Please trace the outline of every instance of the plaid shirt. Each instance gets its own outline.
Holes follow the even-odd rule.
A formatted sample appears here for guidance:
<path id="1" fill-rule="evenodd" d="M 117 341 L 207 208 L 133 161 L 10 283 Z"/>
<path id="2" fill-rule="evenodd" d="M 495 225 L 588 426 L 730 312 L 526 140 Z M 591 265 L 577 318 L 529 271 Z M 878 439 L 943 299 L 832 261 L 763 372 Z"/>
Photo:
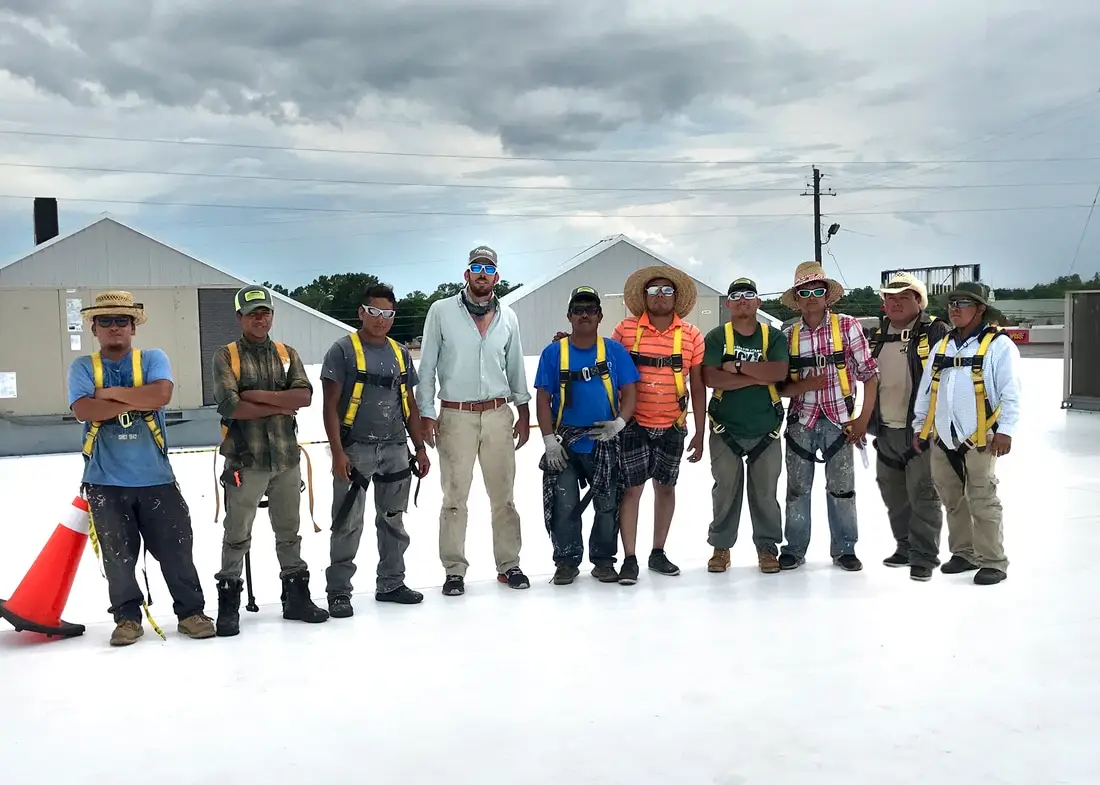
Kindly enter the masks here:
<path id="1" fill-rule="evenodd" d="M 821 369 L 799 369 L 799 378 L 818 375 L 823 372 L 829 375 L 831 383 L 819 391 L 811 391 L 791 399 L 788 414 L 789 419 L 797 418 L 798 422 L 806 428 L 812 428 L 822 414 L 840 428 L 852 419 L 845 404 L 836 367 L 830 364 Z M 853 402 L 855 398 L 855 382 L 866 382 L 878 375 L 878 365 L 871 353 L 869 343 L 858 320 L 850 316 L 838 314 L 841 335 Z M 804 321 L 800 322 L 799 347 L 790 343 L 793 325 L 786 330 L 790 355 L 792 359 L 797 355 L 804 357 L 829 355 L 838 349 L 833 347 L 831 328 L 831 312 L 826 310 L 823 322 L 815 329 L 809 328 Z"/>
<path id="2" fill-rule="evenodd" d="M 300 463 L 296 418 L 284 414 L 251 420 L 233 420 L 232 416 L 240 401 L 240 392 L 250 390 L 275 391 L 298 388 L 313 389 L 299 355 L 292 347 L 286 346 L 291 364 L 285 370 L 271 339 L 259 344 L 253 344 L 241 338 L 236 342 L 240 358 L 241 380 L 236 379 L 230 366 L 228 349 L 223 346 L 215 353 L 213 361 L 214 394 L 219 414 L 230 423 L 230 433 L 219 450 L 230 465 L 241 466 L 234 438 L 234 431 L 241 436 L 254 461 L 252 468 L 278 473 Z"/>
<path id="3" fill-rule="evenodd" d="M 617 471 L 620 459 L 619 448 L 620 436 L 608 441 L 595 441 L 593 452 L 593 477 L 591 483 L 594 495 L 606 496 L 617 495 L 621 489 L 621 472 Z M 552 530 L 553 502 L 561 472 L 548 467 L 545 454 L 540 458 L 539 467 L 543 472 L 543 497 L 544 522 L 548 532 Z M 559 428 L 557 433 L 569 457 L 571 446 L 588 435 L 591 427 L 563 426 Z M 580 482 L 581 487 L 585 487 L 586 482 L 582 476 Z"/>

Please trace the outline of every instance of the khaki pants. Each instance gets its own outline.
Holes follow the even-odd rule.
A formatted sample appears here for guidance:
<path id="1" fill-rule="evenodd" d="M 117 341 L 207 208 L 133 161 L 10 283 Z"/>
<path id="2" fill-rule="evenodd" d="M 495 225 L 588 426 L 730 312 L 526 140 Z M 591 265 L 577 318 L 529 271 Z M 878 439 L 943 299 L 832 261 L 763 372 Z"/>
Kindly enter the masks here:
<path id="1" fill-rule="evenodd" d="M 988 450 L 981 452 L 971 448 L 963 457 L 965 481 L 959 477 L 946 451 L 933 443 L 931 460 L 932 478 L 945 507 L 949 534 L 948 543 L 950 552 L 978 566 L 1006 571 L 1009 563 L 1003 548 L 1003 514 L 1001 502 L 997 494 L 998 481 L 995 475 L 996 457 Z"/>
<path id="2" fill-rule="evenodd" d="M 301 471 L 298 464 L 280 473 L 241 468 L 239 472 L 241 482 L 240 487 L 230 482 L 225 488 L 225 513 L 221 569 L 216 575 L 216 580 L 240 578 L 245 554 L 250 550 L 252 529 L 258 505 L 266 492 L 268 499 L 268 512 L 275 539 L 276 554 L 280 565 L 280 579 L 306 570 L 308 565 L 301 559 L 300 536 Z"/>
<path id="3" fill-rule="evenodd" d="M 880 430 L 875 441 L 877 455 L 876 478 L 896 543 L 896 553 L 908 556 L 910 565 L 934 568 L 939 564 L 940 539 L 943 523 L 943 515 L 931 472 L 932 455 L 927 451 L 914 455 L 905 429 L 888 428 L 884 426 Z"/>
<path id="4" fill-rule="evenodd" d="M 441 562 L 446 574 L 464 577 L 469 564 L 465 556 L 465 543 L 468 517 L 467 502 L 472 482 L 475 459 L 480 465 L 486 491 L 490 500 L 494 556 L 498 574 L 518 566 L 521 546 L 520 518 L 513 499 L 516 464 L 513 438 L 514 418 L 511 407 L 505 405 L 482 413 L 443 408 L 439 412 L 437 442 L 443 499 L 440 515 L 439 552 Z"/>

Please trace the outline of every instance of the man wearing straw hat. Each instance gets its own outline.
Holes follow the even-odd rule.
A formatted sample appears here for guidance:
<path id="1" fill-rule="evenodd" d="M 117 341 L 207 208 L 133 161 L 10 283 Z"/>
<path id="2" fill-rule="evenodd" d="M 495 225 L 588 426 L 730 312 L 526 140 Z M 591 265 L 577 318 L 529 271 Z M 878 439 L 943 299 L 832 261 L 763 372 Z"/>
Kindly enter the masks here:
<path id="1" fill-rule="evenodd" d="M 642 379 L 637 385 L 637 402 L 633 419 L 621 431 L 620 445 L 624 492 L 619 512 L 624 555 L 619 582 L 628 585 L 637 582 L 639 570 L 635 552 L 640 501 L 647 480 L 652 480 L 654 492 L 654 520 L 653 547 L 648 559 L 649 569 L 663 575 L 678 576 L 681 570 L 669 560 L 664 550 L 675 508 L 675 490 L 688 432 L 686 422 L 690 405 L 694 420 L 694 433 L 688 446 L 688 462 L 701 460 L 706 422 L 706 390 L 702 380 L 703 338 L 698 328 L 685 320 L 695 306 L 698 292 L 691 276 L 668 264 L 648 266 L 631 273 L 624 286 L 624 303 L 631 314 L 614 328 L 612 337 L 628 349 Z"/>
<path id="2" fill-rule="evenodd" d="M 779 559 L 781 569 L 790 570 L 804 564 L 811 533 L 811 494 L 816 463 L 824 463 L 831 556 L 835 565 L 850 572 L 863 569 L 855 551 L 858 534 L 854 472 L 854 444 L 862 447 L 876 398 L 878 367 L 858 319 L 831 310 L 844 293 L 843 285 L 827 276 L 819 262 L 804 262 L 795 270 L 794 285 L 780 297 L 782 305 L 800 312 L 802 317 L 787 329 L 791 372 L 782 394 L 790 399 L 785 437 L 787 480 L 786 515 L 786 540 Z M 863 404 L 856 417 L 854 380 L 863 383 Z"/>
<path id="3" fill-rule="evenodd" d="M 936 345 L 921 380 L 913 415 L 914 449 L 931 451 L 931 476 L 946 508 L 951 559 L 940 568 L 945 575 L 975 571 L 974 584 L 993 585 L 1005 580 L 1008 564 L 1003 545 L 1003 513 L 995 470 L 998 459 L 1010 453 L 1020 414 L 1019 349 L 1008 335 L 993 325 L 1003 316 L 990 303 L 990 288 L 978 282 L 959 283 L 946 297 L 953 330 Z"/>
<path id="4" fill-rule="evenodd" d="M 70 408 L 83 426 L 85 464 L 82 481 L 103 562 L 116 627 L 109 640 L 114 647 L 135 643 L 144 633 L 140 615 L 145 600 L 134 573 L 143 544 L 158 562 L 172 599 L 180 633 L 191 638 L 211 638 L 215 633 L 212 620 L 204 614 L 204 597 L 192 556 L 193 537 L 189 509 L 180 491 L 167 454 L 163 408 L 170 402 L 174 386 L 169 359 L 161 349 L 138 350 L 131 346 L 137 327 L 146 322 L 146 311 L 129 292 L 115 291 L 98 294 L 93 305 L 81 310 L 101 350 L 74 360 L 67 375 Z"/>
<path id="5" fill-rule="evenodd" d="M 872 353 L 879 366 L 879 385 L 868 433 L 872 434 L 877 455 L 876 478 L 888 515 L 896 546 L 895 553 L 884 560 L 887 567 L 909 567 L 911 579 L 919 581 L 930 581 L 933 569 L 939 564 L 939 548 L 943 517 L 940 500 L 932 480 L 930 454 L 914 451 L 911 425 L 919 384 L 931 350 L 948 332 L 948 324 L 927 314 L 928 299 L 925 284 L 907 272 L 894 273 L 880 291 L 885 311 L 882 323 L 870 338 Z"/>

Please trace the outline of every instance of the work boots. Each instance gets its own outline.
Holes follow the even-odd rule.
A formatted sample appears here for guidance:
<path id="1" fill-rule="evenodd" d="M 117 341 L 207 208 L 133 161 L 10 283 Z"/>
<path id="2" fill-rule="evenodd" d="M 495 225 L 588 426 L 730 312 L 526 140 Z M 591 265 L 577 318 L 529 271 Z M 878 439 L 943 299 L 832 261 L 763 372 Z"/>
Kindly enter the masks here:
<path id="1" fill-rule="evenodd" d="M 311 600 L 309 592 L 309 571 L 302 571 L 287 576 L 282 579 L 283 589 L 282 595 L 283 619 L 294 620 L 310 623 L 320 623 L 329 620 L 329 612 L 319 607 Z"/>
<path id="2" fill-rule="evenodd" d="M 229 637 L 239 634 L 240 617 L 239 612 L 243 583 L 242 579 L 222 579 L 217 583 L 218 605 L 218 614 L 216 622 L 216 636 L 221 637 Z"/>

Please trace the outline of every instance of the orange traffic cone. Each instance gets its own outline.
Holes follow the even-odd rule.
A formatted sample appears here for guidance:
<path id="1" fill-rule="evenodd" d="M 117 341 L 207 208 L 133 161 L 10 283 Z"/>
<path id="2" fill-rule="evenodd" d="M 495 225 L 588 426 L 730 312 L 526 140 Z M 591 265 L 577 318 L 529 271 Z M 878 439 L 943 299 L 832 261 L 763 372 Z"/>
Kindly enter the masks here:
<path id="1" fill-rule="evenodd" d="M 67 514 L 58 525 L 10 600 L 0 600 L 0 615 L 19 631 L 37 632 L 50 637 L 75 637 L 84 634 L 85 626 L 62 621 L 60 617 L 65 607 L 89 537 L 90 525 L 89 507 L 85 499 L 77 496 Z"/>

